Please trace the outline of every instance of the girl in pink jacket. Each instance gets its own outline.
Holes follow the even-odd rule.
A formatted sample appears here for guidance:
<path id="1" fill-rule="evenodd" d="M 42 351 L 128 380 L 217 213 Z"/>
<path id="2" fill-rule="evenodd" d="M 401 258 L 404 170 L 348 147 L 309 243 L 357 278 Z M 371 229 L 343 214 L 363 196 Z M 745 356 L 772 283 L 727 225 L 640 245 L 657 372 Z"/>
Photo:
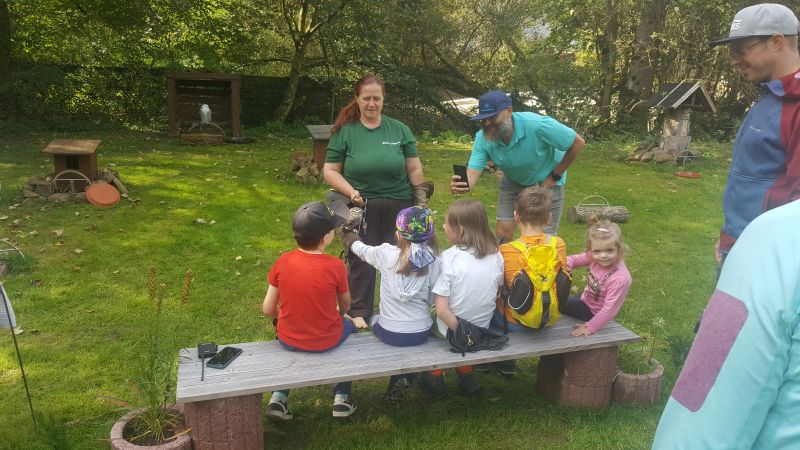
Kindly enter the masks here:
<path id="1" fill-rule="evenodd" d="M 575 326 L 572 332 L 573 336 L 587 336 L 596 332 L 617 315 L 623 305 L 632 281 L 631 276 L 622 259 L 629 249 L 622 239 L 620 226 L 607 220 L 599 220 L 595 217 L 589 220 L 587 235 L 587 247 L 583 253 L 568 256 L 567 263 L 571 269 L 588 266 L 587 285 L 581 296 L 571 296 L 566 306 L 565 314 L 586 322 Z"/>

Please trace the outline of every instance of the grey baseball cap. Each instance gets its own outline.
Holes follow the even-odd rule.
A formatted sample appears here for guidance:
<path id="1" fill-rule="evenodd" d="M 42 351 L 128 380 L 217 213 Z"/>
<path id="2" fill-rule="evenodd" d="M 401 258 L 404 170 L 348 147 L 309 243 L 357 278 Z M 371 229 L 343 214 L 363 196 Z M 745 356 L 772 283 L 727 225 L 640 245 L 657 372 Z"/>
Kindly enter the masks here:
<path id="1" fill-rule="evenodd" d="M 787 36 L 798 35 L 799 28 L 797 16 L 787 7 L 779 4 L 765 3 L 744 8 L 736 14 L 731 24 L 728 38 L 713 41 L 708 45 L 712 47 L 727 44 L 733 41 L 753 37 L 768 37 L 778 33 Z"/>

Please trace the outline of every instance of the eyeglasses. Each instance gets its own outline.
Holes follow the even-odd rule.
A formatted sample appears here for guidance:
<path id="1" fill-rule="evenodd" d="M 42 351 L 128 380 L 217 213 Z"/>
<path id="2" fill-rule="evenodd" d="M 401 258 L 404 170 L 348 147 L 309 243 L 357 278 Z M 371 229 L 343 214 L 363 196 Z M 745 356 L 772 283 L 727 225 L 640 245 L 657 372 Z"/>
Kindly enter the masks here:
<path id="1" fill-rule="evenodd" d="M 735 48 L 729 47 L 729 54 L 730 58 L 736 58 L 741 57 L 748 53 L 752 48 L 759 44 L 766 42 L 767 40 L 763 39 L 755 42 L 749 45 L 739 48 Z"/>

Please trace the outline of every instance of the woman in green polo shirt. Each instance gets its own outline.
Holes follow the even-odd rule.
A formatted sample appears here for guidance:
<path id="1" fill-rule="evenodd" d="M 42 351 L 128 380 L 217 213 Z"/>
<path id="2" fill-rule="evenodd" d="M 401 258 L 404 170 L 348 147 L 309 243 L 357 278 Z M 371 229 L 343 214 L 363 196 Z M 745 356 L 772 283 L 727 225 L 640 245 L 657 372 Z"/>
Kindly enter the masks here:
<path id="1" fill-rule="evenodd" d="M 341 110 L 334 124 L 323 171 L 325 181 L 337 191 L 349 198 L 352 205 L 359 206 L 367 204 L 365 219 L 368 226 L 362 240 L 365 244 L 375 246 L 385 243 L 395 243 L 395 220 L 399 211 L 413 205 L 412 187 L 423 183 L 423 170 L 421 162 L 417 155 L 415 138 L 408 126 L 397 120 L 381 114 L 385 92 L 384 80 L 374 75 L 366 75 L 356 82 L 353 100 Z M 351 255 L 349 280 L 352 302 L 349 313 L 358 328 L 366 328 L 372 315 L 376 277 L 375 268 Z"/>

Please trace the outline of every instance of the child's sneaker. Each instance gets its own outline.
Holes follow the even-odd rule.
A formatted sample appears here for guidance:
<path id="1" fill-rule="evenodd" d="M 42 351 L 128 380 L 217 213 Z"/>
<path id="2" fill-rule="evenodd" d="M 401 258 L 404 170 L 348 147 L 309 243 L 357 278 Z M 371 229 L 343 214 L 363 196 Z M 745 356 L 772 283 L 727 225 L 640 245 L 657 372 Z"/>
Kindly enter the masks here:
<path id="1" fill-rule="evenodd" d="M 516 360 L 505 360 L 503 361 L 498 361 L 491 363 L 492 369 L 493 369 L 500 374 L 506 376 L 512 376 L 517 374 L 517 365 Z"/>
<path id="2" fill-rule="evenodd" d="M 457 372 L 458 377 L 459 381 L 459 387 L 462 393 L 466 395 L 473 396 L 480 394 L 481 390 L 481 386 L 473 370 L 467 373 L 462 374 Z"/>
<path id="3" fill-rule="evenodd" d="M 351 416 L 355 412 L 357 408 L 357 404 L 352 396 L 348 396 L 347 400 L 341 401 L 337 401 L 335 400 L 332 413 L 333 417 L 338 417 L 342 418 Z"/>
<path id="4" fill-rule="evenodd" d="M 395 405 L 401 402 L 405 395 L 405 389 L 411 385 L 409 378 L 413 380 L 413 373 L 410 377 L 405 375 L 393 376 L 390 379 L 389 384 L 383 398 L 383 403 L 390 405 Z"/>
<path id="5" fill-rule="evenodd" d="M 288 409 L 287 402 L 281 400 L 276 397 L 272 397 L 268 405 L 267 410 L 267 418 L 273 421 L 290 420 L 293 416 L 289 413 Z"/>
<path id="6" fill-rule="evenodd" d="M 447 394 L 447 387 L 444 381 L 443 375 L 436 376 L 427 371 L 418 374 L 415 379 L 415 383 L 421 390 L 434 397 L 440 397 Z"/>

